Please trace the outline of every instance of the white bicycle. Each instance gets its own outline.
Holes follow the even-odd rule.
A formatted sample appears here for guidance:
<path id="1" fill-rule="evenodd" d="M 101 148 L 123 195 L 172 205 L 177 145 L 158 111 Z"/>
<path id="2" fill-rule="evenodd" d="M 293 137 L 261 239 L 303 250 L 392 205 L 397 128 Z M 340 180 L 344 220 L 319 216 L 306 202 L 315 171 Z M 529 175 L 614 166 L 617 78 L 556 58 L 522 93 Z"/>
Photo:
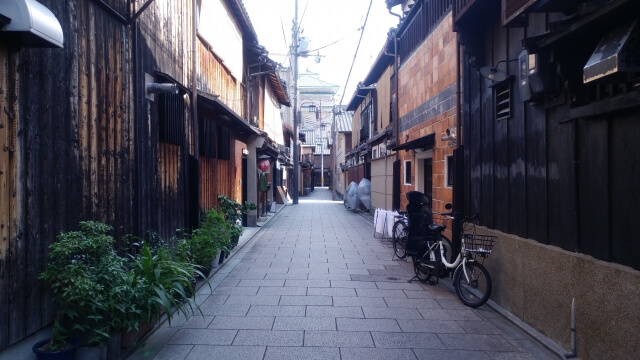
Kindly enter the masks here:
<path id="1" fill-rule="evenodd" d="M 413 258 L 414 270 L 418 279 L 423 282 L 437 283 L 438 278 L 447 276 L 451 269 L 455 269 L 453 276 L 453 284 L 457 295 L 463 304 L 472 308 L 476 308 L 486 303 L 490 297 L 492 289 L 492 281 L 489 273 L 482 263 L 490 254 L 496 239 L 496 236 L 479 235 L 475 234 L 475 225 L 478 220 L 478 216 L 466 217 L 454 211 L 440 214 L 452 217 L 454 224 L 458 222 L 462 224 L 461 247 L 460 252 L 452 262 L 447 261 L 447 253 L 451 253 L 450 246 L 447 240 L 442 234 L 446 227 L 441 224 L 429 224 L 429 230 L 430 234 L 421 238 L 417 245 L 417 249 L 408 252 Z M 451 204 L 447 204 L 447 209 L 451 209 Z"/>

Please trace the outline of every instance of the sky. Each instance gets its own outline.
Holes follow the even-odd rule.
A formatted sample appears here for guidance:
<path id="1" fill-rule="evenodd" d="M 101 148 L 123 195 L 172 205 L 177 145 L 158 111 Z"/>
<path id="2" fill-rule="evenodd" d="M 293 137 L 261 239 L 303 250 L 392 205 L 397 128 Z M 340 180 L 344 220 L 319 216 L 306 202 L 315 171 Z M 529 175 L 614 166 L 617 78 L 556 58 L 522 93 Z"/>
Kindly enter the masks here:
<path id="1" fill-rule="evenodd" d="M 299 36 L 308 38 L 310 53 L 315 55 L 299 59 L 299 72 L 307 70 L 318 73 L 318 79 L 340 86 L 335 100 L 338 105 L 342 98 L 342 105 L 348 104 L 354 93 L 356 84 L 364 79 L 384 45 L 389 29 L 397 26 L 399 18 L 390 14 L 383 0 L 243 0 L 246 9 L 252 24 L 257 34 L 260 45 L 265 46 L 271 59 L 286 67 L 291 65 L 288 53 L 292 38 L 292 25 L 295 14 L 295 3 L 298 1 L 298 17 L 302 34 Z M 316 55 L 319 51 L 321 63 L 316 63 Z M 396 14 L 400 9 L 393 8 Z M 349 77 L 352 62 L 354 64 Z M 358 49 L 361 33 L 362 39 Z"/>

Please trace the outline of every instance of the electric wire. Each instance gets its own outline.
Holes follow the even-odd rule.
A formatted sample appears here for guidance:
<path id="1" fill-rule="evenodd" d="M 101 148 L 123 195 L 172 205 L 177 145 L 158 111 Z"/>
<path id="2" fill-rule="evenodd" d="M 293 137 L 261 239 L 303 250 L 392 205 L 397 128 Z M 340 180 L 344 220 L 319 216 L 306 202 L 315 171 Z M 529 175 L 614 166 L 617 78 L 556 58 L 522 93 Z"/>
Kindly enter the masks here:
<path id="1" fill-rule="evenodd" d="M 346 81 L 344 86 L 344 90 L 341 99 L 338 106 L 342 106 L 342 102 L 344 98 L 349 79 L 354 66 L 359 49 L 362 39 L 366 26 L 369 14 L 372 4 L 373 0 L 370 0 L 370 2 L 366 15 L 358 43 L 354 55 Z"/>

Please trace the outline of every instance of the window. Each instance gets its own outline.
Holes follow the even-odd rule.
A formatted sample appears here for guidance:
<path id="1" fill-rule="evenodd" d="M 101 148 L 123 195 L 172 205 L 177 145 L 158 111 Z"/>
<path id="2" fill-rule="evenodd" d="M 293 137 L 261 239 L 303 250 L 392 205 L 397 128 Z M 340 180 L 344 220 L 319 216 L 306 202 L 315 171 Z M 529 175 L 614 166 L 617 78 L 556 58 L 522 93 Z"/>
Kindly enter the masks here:
<path id="1" fill-rule="evenodd" d="M 159 141 L 180 145 L 184 145 L 185 136 L 184 113 L 184 101 L 182 96 L 178 94 L 165 93 L 157 94 L 158 104 L 159 136 Z"/>
<path id="2" fill-rule="evenodd" d="M 497 84 L 494 88 L 495 99 L 495 116 L 496 120 L 502 120 L 510 118 L 511 114 L 511 82 L 509 78 L 501 83 Z"/>
<path id="3" fill-rule="evenodd" d="M 210 158 L 215 158 L 216 156 L 217 141 L 216 136 L 216 124 L 210 119 L 200 116 L 199 119 L 199 140 L 200 156 Z"/>
<path id="4" fill-rule="evenodd" d="M 410 160 L 404 162 L 404 185 L 410 185 L 412 184 L 411 179 L 411 167 L 412 165 Z"/>
<path id="5" fill-rule="evenodd" d="M 228 128 L 222 126 L 218 126 L 217 130 L 218 138 L 218 159 L 226 160 L 230 160 L 230 143 L 231 145 L 230 138 L 231 134 Z"/>
<path id="6" fill-rule="evenodd" d="M 453 187 L 454 179 L 454 165 L 453 156 L 448 156 L 446 157 L 445 176 L 446 182 L 445 186 L 448 187 Z"/>

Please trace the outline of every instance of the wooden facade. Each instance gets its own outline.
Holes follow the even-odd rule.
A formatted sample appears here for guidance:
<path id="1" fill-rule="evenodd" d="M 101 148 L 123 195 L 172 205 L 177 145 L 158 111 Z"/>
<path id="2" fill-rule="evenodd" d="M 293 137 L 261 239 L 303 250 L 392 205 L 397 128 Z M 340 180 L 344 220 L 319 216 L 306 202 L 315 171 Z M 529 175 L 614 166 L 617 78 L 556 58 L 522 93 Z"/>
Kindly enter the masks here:
<path id="1" fill-rule="evenodd" d="M 0 43 L 0 351 L 50 324 L 55 313 L 50 291 L 37 277 L 47 264 L 48 247 L 59 233 L 77 229 L 78 221 L 97 220 L 113 226 L 116 240 L 128 234 L 144 237 L 151 230 L 166 239 L 176 234 L 176 230 L 197 227 L 201 210 L 218 206 L 217 195 L 223 194 L 241 202 L 243 190 L 242 150 L 251 136 L 265 135 L 246 121 L 245 78 L 235 78 L 202 36 L 194 39 L 191 0 L 155 0 L 141 4 L 127 0 L 40 0 L 57 17 L 64 34 L 64 49 L 21 48 Z M 237 0 L 221 0 L 242 33 L 245 64 L 258 58 L 253 48 L 246 49 L 245 43 L 254 44 L 256 37 L 243 7 Z M 192 113 L 196 97 L 198 115 L 216 125 L 205 128 L 217 135 L 215 143 L 196 148 L 200 134 Z M 152 82 L 177 84 L 179 94 L 156 94 L 151 100 L 144 84 L 150 76 Z M 193 42 L 197 44 L 197 69 L 193 68 Z M 287 102 L 286 91 L 277 88 L 280 103 Z M 203 148 L 216 150 L 214 155 L 200 156 Z M 194 70 L 198 94 L 193 94 Z"/>
<path id="2" fill-rule="evenodd" d="M 636 141 L 640 137 L 638 75 L 639 58 L 628 58 L 637 71 L 619 68 L 595 80 L 587 78 L 586 63 L 605 43 L 604 39 L 616 29 L 639 19 L 640 2 L 623 0 L 578 5 L 582 1 L 458 0 L 455 4 L 455 27 L 461 39 L 462 95 L 462 121 L 464 153 L 464 204 L 466 213 L 479 213 L 487 232 L 499 238 L 492 258 L 487 263 L 494 280 L 494 301 L 565 349 L 572 348 L 569 327 L 576 327 L 577 356 L 581 358 L 634 358 L 640 351 L 636 340 L 640 335 L 637 299 L 640 294 L 640 261 L 635 255 L 640 251 L 638 240 L 640 191 L 638 187 L 640 154 Z M 506 75 L 505 81 L 493 82 L 479 73 L 488 67 L 495 67 Z M 631 36 L 626 43 L 619 38 L 615 40 L 629 49 L 638 49 L 638 36 Z M 571 300 L 576 304 L 576 313 L 571 315 Z M 503 107 L 504 94 L 508 94 L 508 107 Z M 570 317 L 575 315 L 576 325 L 570 325 Z M 542 85 L 537 92 L 531 82 Z"/>
<path id="3" fill-rule="evenodd" d="M 553 49 L 556 66 L 563 67 L 558 74 L 565 82 L 547 93 L 538 102 L 523 100 L 517 83 L 510 76 L 511 116 L 505 120 L 495 120 L 495 89 L 488 80 L 479 75 L 477 67 L 517 58 L 523 50 L 522 39 L 544 34 L 555 22 L 562 19 L 562 14 L 529 14 L 528 27 L 502 27 L 498 2 L 493 2 L 493 10 L 474 22 L 473 32 L 465 32 L 465 22 L 459 24 L 461 35 L 481 41 L 480 45 L 467 49 L 462 60 L 464 77 L 464 94 L 474 94 L 465 99 L 463 128 L 468 157 L 468 211 L 483 213 L 483 221 L 488 227 L 562 248 L 640 269 L 640 263 L 633 254 L 639 249 L 637 241 L 629 241 L 636 235 L 638 222 L 631 220 L 637 212 L 639 190 L 629 182 L 637 173 L 635 164 L 640 157 L 638 147 L 631 145 L 632 139 L 640 135 L 633 106 L 616 109 L 616 100 L 637 98 L 637 94 L 624 82 L 612 77 L 612 82 L 583 84 L 582 69 L 604 34 L 587 28 L 583 33 L 570 34 L 545 48 L 530 50 L 539 52 L 543 62 Z M 508 74 L 519 74 L 519 61 L 509 61 L 504 68 Z M 610 24 L 605 17 L 600 23 L 590 24 L 612 30 L 618 22 Z M 604 89 L 628 89 L 621 92 Z"/>

